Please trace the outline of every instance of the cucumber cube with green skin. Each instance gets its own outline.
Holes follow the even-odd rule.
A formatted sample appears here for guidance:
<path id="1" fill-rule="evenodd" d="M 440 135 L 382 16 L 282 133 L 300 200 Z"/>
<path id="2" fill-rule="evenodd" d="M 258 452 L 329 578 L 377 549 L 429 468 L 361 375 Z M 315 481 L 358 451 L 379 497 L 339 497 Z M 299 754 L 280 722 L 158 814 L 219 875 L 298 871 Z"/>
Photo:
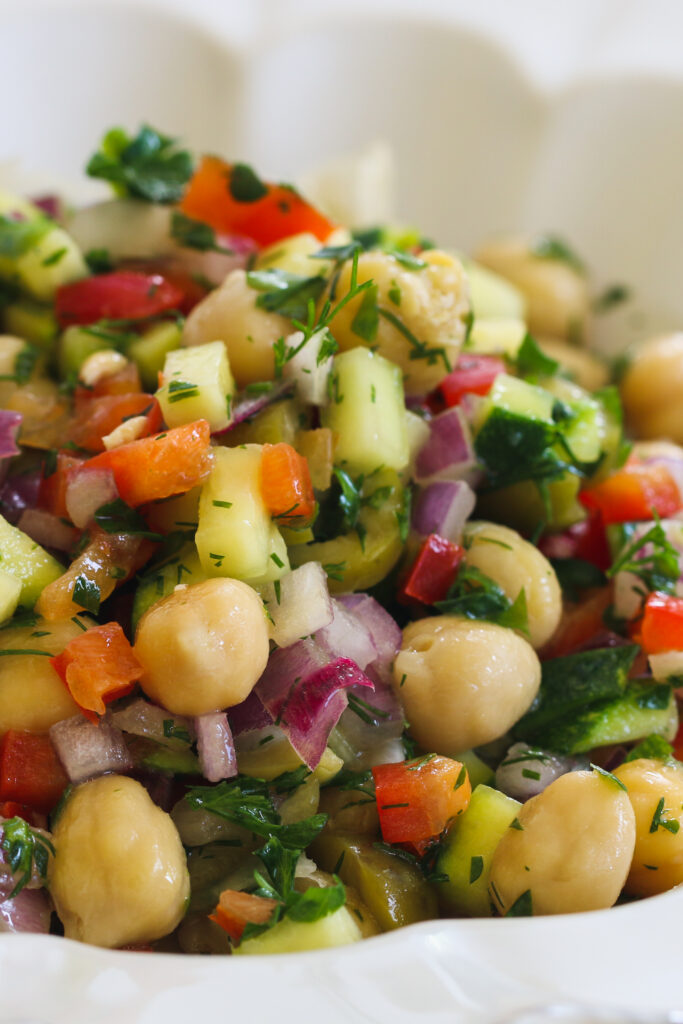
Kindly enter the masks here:
<path id="1" fill-rule="evenodd" d="M 470 802 L 465 812 L 452 826 L 443 841 L 436 866 L 436 872 L 447 876 L 447 880 L 436 882 L 437 894 L 441 910 L 446 913 L 474 917 L 491 916 L 488 886 L 491 863 L 496 847 L 517 816 L 521 803 L 487 785 L 479 785 L 473 790 Z"/>
<path id="2" fill-rule="evenodd" d="M 495 776 L 493 769 L 488 766 L 472 749 L 467 751 L 456 753 L 452 755 L 453 759 L 459 761 L 465 765 L 471 785 L 473 789 L 479 785 L 491 783 Z"/>
<path id="3" fill-rule="evenodd" d="M 0 624 L 11 618 L 18 606 L 22 588 L 21 580 L 7 572 L 0 569 Z"/>
<path id="4" fill-rule="evenodd" d="M 20 582 L 21 588 L 18 602 L 22 607 L 32 608 L 44 588 L 62 575 L 65 571 L 61 564 L 27 535 L 0 516 L 0 569 Z"/>
<path id="5" fill-rule="evenodd" d="M 182 329 L 176 322 L 161 322 L 150 327 L 138 338 L 130 343 L 126 349 L 126 355 L 137 365 L 143 388 L 147 391 L 152 392 L 157 388 L 158 380 L 158 375 L 163 369 L 166 358 L 169 352 L 180 348 L 182 337 Z"/>
<path id="6" fill-rule="evenodd" d="M 333 430 L 337 438 L 335 461 L 354 473 L 369 473 L 381 466 L 397 470 L 403 470 L 409 463 L 410 453 L 406 427 L 403 383 L 400 368 L 367 348 L 360 347 L 336 355 L 330 381 L 330 402 L 322 411 L 322 424 Z"/>
<path id="7" fill-rule="evenodd" d="M 45 351 L 50 352 L 60 330 L 52 309 L 39 303 L 26 299 L 22 299 L 7 306 L 4 311 L 4 326 L 6 331 L 25 339 Z"/>
<path id="8" fill-rule="evenodd" d="M 523 322 L 526 317 L 526 300 L 522 293 L 511 283 L 487 268 L 473 261 L 465 260 L 463 262 L 469 284 L 472 309 L 477 320 L 486 319 L 494 320 L 505 319 L 515 319 Z"/>
<path id="9" fill-rule="evenodd" d="M 557 430 L 552 413 L 555 400 L 551 394 L 541 388 L 506 374 L 499 374 L 495 381 L 488 398 L 483 404 L 478 417 L 478 429 L 475 441 L 475 451 L 491 472 L 505 472 L 520 461 L 527 462 L 542 455 L 555 438 Z"/>
<path id="10" fill-rule="evenodd" d="M 201 345 L 176 349 L 166 355 L 162 377 L 163 383 L 156 393 L 166 424 L 172 428 L 204 418 L 208 421 L 213 431 L 224 429 L 231 421 L 230 410 L 235 389 L 225 346 L 220 340 Z"/>
<path id="11" fill-rule="evenodd" d="M 289 562 L 284 542 L 280 544 L 276 538 L 277 528 L 273 523 L 262 496 L 260 481 L 262 449 L 257 445 L 246 445 L 238 448 L 215 448 L 214 453 L 214 464 L 209 477 L 202 488 L 199 506 L 199 522 L 195 540 L 202 568 L 208 577 L 225 576 L 256 584 L 277 579 L 289 571 Z"/>
<path id="12" fill-rule="evenodd" d="M 152 567 L 140 580 L 135 595 L 132 613 L 132 625 L 135 630 L 141 617 L 155 602 L 172 593 L 177 585 L 203 582 L 208 577 L 202 568 L 194 543 L 189 543 L 181 548 L 179 552 L 157 567 Z"/>
<path id="13" fill-rule="evenodd" d="M 112 341 L 98 336 L 79 326 L 72 326 L 65 329 L 59 338 L 57 345 L 57 362 L 59 375 L 63 379 L 67 379 L 78 374 L 81 367 L 88 357 L 98 351 L 115 348 Z"/>
<path id="14" fill-rule="evenodd" d="M 315 922 L 296 921 L 286 918 L 267 931 L 258 936 L 246 940 L 233 949 L 233 955 L 259 955 L 296 952 L 330 948 L 349 944 L 360 940 L 362 935 L 359 927 L 346 905 Z"/>

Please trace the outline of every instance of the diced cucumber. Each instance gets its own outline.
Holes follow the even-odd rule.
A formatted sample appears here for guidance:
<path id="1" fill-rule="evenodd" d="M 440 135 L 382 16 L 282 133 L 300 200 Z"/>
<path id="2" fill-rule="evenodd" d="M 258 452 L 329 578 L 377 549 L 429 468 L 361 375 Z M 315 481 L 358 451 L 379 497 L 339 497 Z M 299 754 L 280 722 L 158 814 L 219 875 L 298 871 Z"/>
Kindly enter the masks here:
<path id="1" fill-rule="evenodd" d="M 254 266 L 255 270 L 276 269 L 305 277 L 311 277 L 318 274 L 326 275 L 333 265 L 331 261 L 327 260 L 311 259 L 312 254 L 318 252 L 322 247 L 320 241 L 311 232 L 303 232 L 283 239 L 275 243 L 258 253 Z"/>
<path id="2" fill-rule="evenodd" d="M 479 354 L 503 355 L 511 359 L 515 358 L 527 332 L 526 324 L 520 319 L 476 319 L 473 323 L 467 344 L 467 352 L 473 352 Z"/>
<path id="3" fill-rule="evenodd" d="M 140 580 L 135 595 L 132 613 L 132 627 L 136 630 L 140 617 L 157 601 L 171 594 L 177 585 L 203 582 L 207 577 L 203 570 L 194 544 L 188 543 L 177 554 L 162 564 L 149 570 Z"/>
<path id="4" fill-rule="evenodd" d="M 507 374 L 499 374 L 495 379 L 479 421 L 481 423 L 492 409 L 499 409 L 528 420 L 543 422 L 554 426 L 553 413 L 554 397 L 545 389 L 521 379 Z"/>
<path id="5" fill-rule="evenodd" d="M 72 326 L 65 329 L 58 340 L 57 355 L 58 372 L 61 378 L 65 379 L 77 375 L 81 367 L 87 358 L 95 352 L 114 348 L 112 341 L 95 335 L 85 328 L 77 326 Z"/>
<path id="6" fill-rule="evenodd" d="M 21 352 L 27 347 L 22 338 L 12 337 L 8 335 L 0 335 L 0 376 L 5 377 L 11 377 L 15 372 L 16 361 Z"/>
<path id="7" fill-rule="evenodd" d="M 405 409 L 402 376 L 399 367 L 366 348 L 360 347 L 339 354 L 335 359 L 331 379 L 331 395 L 329 405 L 322 410 L 322 423 L 336 433 L 335 460 L 354 472 L 371 472 L 382 465 L 399 471 L 408 465 L 410 454 L 405 418 Z"/>
<path id="8" fill-rule="evenodd" d="M 542 747 L 561 753 L 572 754 L 585 752 L 599 746 L 634 742 L 652 734 L 659 735 L 670 741 L 674 738 L 678 727 L 678 711 L 674 693 L 670 685 L 648 682 L 644 683 L 635 681 L 628 684 L 622 697 L 615 700 L 594 705 L 570 720 L 553 722 L 542 734 Z"/>
<path id="9" fill-rule="evenodd" d="M 89 272 L 79 248 L 64 229 L 55 225 L 41 238 L 39 242 L 16 260 L 15 269 L 20 282 L 29 293 L 41 301 L 48 301 L 53 298 L 58 288 L 88 276 Z"/>
<path id="10" fill-rule="evenodd" d="M 233 949 L 233 955 L 259 955 L 297 952 L 331 948 L 350 944 L 359 941 L 362 937 L 361 931 L 352 914 L 345 905 L 334 912 L 314 922 L 295 921 L 286 918 L 264 933 L 243 942 Z"/>
<path id="11" fill-rule="evenodd" d="M 158 375 L 162 370 L 168 353 L 180 347 L 182 338 L 182 329 L 176 322 L 162 322 L 149 327 L 139 338 L 127 345 L 126 354 L 137 365 L 143 387 L 147 391 L 154 391 L 158 383 Z"/>
<path id="12" fill-rule="evenodd" d="M 170 775 L 196 775 L 201 773 L 198 758 L 189 748 L 185 750 L 173 750 L 161 744 L 153 744 L 147 740 L 148 751 L 140 758 L 141 765 L 148 769 Z"/>
<path id="13" fill-rule="evenodd" d="M 501 373 L 495 380 L 488 398 L 483 404 L 477 418 L 478 430 L 475 440 L 475 450 L 491 472 L 509 472 L 510 468 L 521 461 L 527 462 L 541 456 L 555 438 L 557 428 L 552 415 L 555 398 L 545 390 L 520 379 Z"/>
<path id="14" fill-rule="evenodd" d="M 495 776 L 493 769 L 488 766 L 472 749 L 464 752 L 456 753 L 452 755 L 453 759 L 459 761 L 465 765 L 472 788 L 482 785 L 487 785 L 492 782 Z"/>
<path id="15" fill-rule="evenodd" d="M 579 461 L 589 463 L 599 459 L 604 447 L 607 431 L 607 422 L 603 406 L 591 397 L 586 391 L 577 385 L 561 377 L 554 377 L 546 381 L 545 386 L 548 391 L 567 405 L 575 417 L 564 424 L 564 435 L 572 453 Z"/>
<path id="16" fill-rule="evenodd" d="M 177 531 L 195 530 L 198 524 L 198 514 L 201 484 L 184 493 L 153 504 L 149 508 L 147 518 L 151 530 L 167 534 Z"/>
<path id="17" fill-rule="evenodd" d="M 166 356 L 162 376 L 162 384 L 156 393 L 166 424 L 170 427 L 180 426 L 202 418 L 208 421 L 213 431 L 220 430 L 228 426 L 231 420 L 230 410 L 235 388 L 225 346 L 220 340 L 201 345 L 171 350 Z"/>
<path id="18" fill-rule="evenodd" d="M 36 345 L 44 351 L 50 351 L 59 332 L 59 327 L 53 311 L 50 307 L 42 305 L 29 299 L 23 299 L 5 306 L 4 315 L 4 327 L 9 333 L 17 335 Z"/>
<path id="19" fill-rule="evenodd" d="M 21 580 L 0 568 L 0 624 L 11 618 L 18 606 L 22 588 Z"/>
<path id="20" fill-rule="evenodd" d="M 199 506 L 199 523 L 195 539 L 202 567 L 208 576 L 227 576 L 254 583 L 270 582 L 290 570 L 286 548 L 273 523 L 262 497 L 260 483 L 261 461 L 261 447 L 254 444 L 238 448 L 217 448 L 211 474 L 202 489 Z"/>
<path id="21" fill-rule="evenodd" d="M 64 573 L 64 569 L 58 561 L 24 533 L 0 516 L 0 568 L 21 582 L 21 590 L 18 603 L 24 607 L 32 608 L 44 588 L 58 578 Z"/>
<path id="22" fill-rule="evenodd" d="M 448 881 L 438 882 L 436 887 L 440 908 L 449 914 L 479 917 L 491 915 L 488 887 L 491 862 L 497 845 L 518 814 L 521 803 L 486 785 L 478 785 L 473 791 L 469 805 L 464 813 L 449 830 L 442 844 L 435 871 L 448 876 Z"/>
<path id="23" fill-rule="evenodd" d="M 294 398 L 276 402 L 266 408 L 252 419 L 234 426 L 226 436 L 226 443 L 231 447 L 247 444 L 274 444 L 282 442 L 295 445 L 296 436 L 302 425 L 306 426 L 306 419 L 302 405 Z"/>
<path id="24" fill-rule="evenodd" d="M 523 294 L 511 283 L 492 271 L 473 261 L 467 259 L 463 261 L 469 283 L 472 308 L 476 319 L 515 319 L 523 322 L 526 317 L 526 300 Z"/>

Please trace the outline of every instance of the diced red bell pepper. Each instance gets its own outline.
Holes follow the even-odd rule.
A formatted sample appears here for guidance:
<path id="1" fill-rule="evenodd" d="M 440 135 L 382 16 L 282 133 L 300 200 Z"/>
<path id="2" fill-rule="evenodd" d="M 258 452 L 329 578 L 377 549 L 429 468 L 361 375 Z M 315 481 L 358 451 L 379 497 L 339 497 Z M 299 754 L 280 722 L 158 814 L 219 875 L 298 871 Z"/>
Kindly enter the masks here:
<path id="1" fill-rule="evenodd" d="M 248 922 L 259 925 L 265 924 L 269 921 L 277 905 L 275 900 L 236 890 L 227 889 L 220 894 L 219 902 L 210 918 L 222 927 L 228 934 L 234 943 L 239 943 Z"/>
<path id="2" fill-rule="evenodd" d="M 6 820 L 16 817 L 21 817 L 31 825 L 35 825 L 35 817 L 33 811 L 28 805 L 19 803 L 15 801 L 5 801 L 0 804 L 0 817 Z"/>
<path id="3" fill-rule="evenodd" d="M 69 642 L 62 653 L 50 659 L 50 663 L 63 681 L 74 700 L 89 720 L 97 722 L 97 716 L 105 714 L 106 704 L 129 693 L 144 671 L 136 656 L 119 623 L 112 622 L 87 630 Z"/>
<path id="4" fill-rule="evenodd" d="M 661 653 L 674 650 L 683 650 L 683 598 L 656 592 L 648 596 L 637 632 L 637 640 L 648 655 Z"/>
<path id="5" fill-rule="evenodd" d="M 457 575 L 458 569 L 464 555 L 464 549 L 437 534 L 431 534 L 426 538 L 401 587 L 398 595 L 401 602 L 410 604 L 416 601 L 428 605 L 445 598 Z"/>
<path id="6" fill-rule="evenodd" d="M 194 275 L 179 262 L 175 261 L 173 257 L 159 257 L 147 259 L 128 259 L 121 262 L 118 269 L 126 269 L 149 274 L 159 274 L 167 281 L 179 288 L 183 296 L 181 301 L 176 308 L 185 316 L 209 293 L 210 285 L 202 283 L 198 275 Z"/>
<path id="7" fill-rule="evenodd" d="M 288 185 L 264 184 L 265 194 L 253 199 L 238 199 L 232 194 L 243 165 L 232 165 L 214 156 L 205 156 L 201 161 L 180 204 L 180 209 L 188 216 L 211 225 L 218 232 L 248 237 L 261 246 L 268 246 L 282 239 L 299 233 L 310 232 L 323 242 L 336 226 Z"/>
<path id="8" fill-rule="evenodd" d="M 272 517 L 277 518 L 285 526 L 306 527 L 315 519 L 316 503 L 307 460 L 290 445 L 284 442 L 276 444 L 267 444 L 263 446 L 261 465 L 261 490 L 264 501 Z"/>
<path id="9" fill-rule="evenodd" d="M 545 660 L 570 654 L 582 647 L 595 636 L 605 630 L 604 614 L 613 601 L 612 586 L 605 586 L 577 605 L 566 607 L 560 624 L 550 643 L 543 649 L 543 659 Z"/>
<path id="10" fill-rule="evenodd" d="M 109 434 L 125 421 L 134 417 L 144 416 L 146 420 L 144 435 L 153 434 L 160 429 L 162 422 L 161 410 L 155 397 L 144 393 L 136 394 L 116 394 L 81 402 L 80 406 L 68 430 L 69 437 L 76 445 L 89 451 L 100 452 L 105 450 L 102 438 Z"/>
<path id="11" fill-rule="evenodd" d="M 672 741 L 673 753 L 676 759 L 683 762 L 683 719 L 681 719 L 676 735 Z"/>
<path id="12" fill-rule="evenodd" d="M 504 361 L 496 356 L 479 355 L 464 353 L 459 358 L 454 370 L 450 373 L 439 383 L 434 396 L 439 408 L 456 406 L 460 403 L 464 395 L 470 393 L 483 396 L 488 394 L 497 376 L 507 370 Z"/>
<path id="13" fill-rule="evenodd" d="M 203 419 L 171 429 L 154 436 L 140 439 L 95 456 L 85 463 L 85 467 L 112 469 L 120 497 L 129 505 L 133 507 L 188 491 L 208 477 L 212 463 L 209 424 Z"/>
<path id="14" fill-rule="evenodd" d="M 655 513 L 664 518 L 671 516 L 681 508 L 683 504 L 677 484 L 666 467 L 659 464 L 645 464 L 634 461 L 627 464 L 593 487 L 581 492 L 579 496 L 584 506 L 590 510 L 598 510 L 606 524 L 653 519 Z"/>
<path id="15" fill-rule="evenodd" d="M 560 534 L 545 534 L 539 542 L 539 548 L 546 557 L 559 559 L 568 558 L 581 559 L 589 562 L 605 572 L 610 567 L 612 560 L 604 525 L 600 513 L 592 513 L 584 520 L 571 526 Z"/>
<path id="16" fill-rule="evenodd" d="M 392 843 L 411 844 L 422 851 L 425 843 L 437 838 L 468 806 L 471 795 L 471 786 L 467 771 L 462 763 L 440 755 L 428 755 L 420 759 L 376 766 L 372 768 L 376 791 L 376 799 L 383 840 Z"/>
<path id="17" fill-rule="evenodd" d="M 41 480 L 38 499 L 38 506 L 60 518 L 69 518 L 66 506 L 66 491 L 69 475 L 69 471 L 83 464 L 83 459 L 60 452 L 56 457 L 56 464 L 52 473 Z"/>
<path id="18" fill-rule="evenodd" d="M 0 801 L 10 801 L 25 805 L 48 814 L 58 802 L 69 781 L 48 735 L 14 730 L 8 730 L 0 740 Z"/>
<path id="19" fill-rule="evenodd" d="M 143 320 L 179 308 L 184 296 L 180 288 L 158 274 L 148 274 L 127 270 L 119 270 L 85 279 L 59 287 L 55 297 L 55 314 L 59 324 L 63 328 L 73 325 L 88 325 L 103 319 L 114 320 L 124 319 Z"/>
<path id="20" fill-rule="evenodd" d="M 135 364 L 129 362 L 115 373 L 98 380 L 91 388 L 79 384 L 74 391 L 73 397 L 74 401 L 74 407 L 78 412 L 82 403 L 87 403 L 97 398 L 135 394 L 139 394 L 142 390 L 138 368 Z"/>

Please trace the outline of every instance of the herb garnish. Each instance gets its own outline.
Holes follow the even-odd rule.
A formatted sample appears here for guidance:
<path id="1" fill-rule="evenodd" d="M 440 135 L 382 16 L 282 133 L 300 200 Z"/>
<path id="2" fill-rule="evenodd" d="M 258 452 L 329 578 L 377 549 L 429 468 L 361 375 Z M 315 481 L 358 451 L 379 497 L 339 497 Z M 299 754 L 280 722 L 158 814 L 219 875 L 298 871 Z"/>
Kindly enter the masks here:
<path id="1" fill-rule="evenodd" d="M 507 597 L 501 587 L 492 579 L 476 567 L 463 564 L 445 599 L 434 604 L 441 613 L 462 615 L 471 619 L 483 619 L 518 630 L 528 636 L 529 630 L 525 590 L 521 589 L 514 602 Z"/>
<path id="2" fill-rule="evenodd" d="M 22 817 L 14 817 L 3 822 L 1 847 L 7 853 L 8 863 L 14 874 L 21 873 L 19 878 L 9 896 L 10 899 L 18 895 L 30 881 L 35 867 L 40 878 L 46 880 L 50 853 L 54 856 L 54 848 L 48 837 L 31 828 Z"/>
<path id="3" fill-rule="evenodd" d="M 121 128 L 113 128 L 104 135 L 98 151 L 89 160 L 86 171 L 89 176 L 106 180 L 112 183 L 119 195 L 128 195 L 159 203 L 176 203 L 182 196 L 184 189 L 192 174 L 193 166 L 189 152 L 177 149 L 175 139 L 164 135 L 145 124 L 133 139 Z"/>
<path id="4" fill-rule="evenodd" d="M 233 255 L 233 250 L 221 245 L 217 241 L 214 229 L 207 223 L 190 218 L 178 210 L 174 210 L 171 219 L 171 236 L 182 246 L 204 252 L 215 252 L 227 255 Z"/>

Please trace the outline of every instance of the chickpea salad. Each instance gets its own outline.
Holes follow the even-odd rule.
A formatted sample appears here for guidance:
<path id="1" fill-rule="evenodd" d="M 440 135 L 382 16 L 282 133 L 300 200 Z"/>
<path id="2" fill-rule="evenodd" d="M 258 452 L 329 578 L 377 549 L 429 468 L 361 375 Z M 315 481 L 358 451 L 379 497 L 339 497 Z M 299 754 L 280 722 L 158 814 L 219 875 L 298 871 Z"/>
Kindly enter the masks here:
<path id="1" fill-rule="evenodd" d="M 249 165 L 189 153 L 175 140 L 145 125 L 134 135 L 111 129 L 87 164 L 87 174 L 110 183 L 115 197 L 75 211 L 57 197 L 0 194 L 0 931 L 53 933 L 106 948 L 245 955 L 328 948 L 435 917 L 529 916 L 595 910 L 666 891 L 683 881 L 683 746 L 677 698 L 683 683 L 683 346 L 680 334 L 655 338 L 613 367 L 590 351 L 594 319 L 627 295 L 619 285 L 596 297 L 586 267 L 564 242 L 550 235 L 498 239 L 466 258 L 396 224 L 356 230 L 338 224 L 289 185 L 266 182 Z"/>

